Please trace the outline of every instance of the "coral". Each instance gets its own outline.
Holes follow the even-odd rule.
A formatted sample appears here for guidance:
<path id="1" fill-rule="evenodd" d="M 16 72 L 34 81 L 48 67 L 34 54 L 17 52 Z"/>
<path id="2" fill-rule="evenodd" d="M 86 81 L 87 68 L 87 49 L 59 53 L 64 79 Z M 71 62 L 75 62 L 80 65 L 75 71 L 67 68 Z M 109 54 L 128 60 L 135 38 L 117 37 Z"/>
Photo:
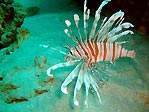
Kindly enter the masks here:
<path id="1" fill-rule="evenodd" d="M 21 26 L 23 23 L 25 16 L 25 11 L 21 5 L 17 3 L 16 3 L 12 0 L 1 0 L 0 5 L 0 49 L 6 48 L 8 48 L 4 50 L 7 50 L 3 52 L 6 54 L 11 54 L 9 53 L 10 51 L 12 52 L 17 48 L 19 47 L 23 40 L 29 37 L 29 31 L 25 28 L 21 28 Z"/>
<path id="2" fill-rule="evenodd" d="M 33 16 L 39 13 L 40 8 L 38 7 L 28 7 L 26 10 L 26 17 Z"/>

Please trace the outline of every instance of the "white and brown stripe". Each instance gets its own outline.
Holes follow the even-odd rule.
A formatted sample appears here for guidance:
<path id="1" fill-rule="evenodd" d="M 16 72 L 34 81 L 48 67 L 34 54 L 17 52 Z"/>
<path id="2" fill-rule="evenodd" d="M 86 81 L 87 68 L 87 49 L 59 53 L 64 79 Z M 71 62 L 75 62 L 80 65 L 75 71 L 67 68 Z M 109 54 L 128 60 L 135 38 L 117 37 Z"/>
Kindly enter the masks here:
<path id="1" fill-rule="evenodd" d="M 68 20 L 65 21 L 66 24 L 68 28 L 64 30 L 68 37 L 72 39 L 76 44 L 75 49 L 75 51 L 73 55 L 79 58 L 87 59 L 88 63 L 91 63 L 103 61 L 107 61 L 107 60 L 113 63 L 117 58 L 124 57 L 129 57 L 134 58 L 135 54 L 134 49 L 133 51 L 127 50 L 121 46 L 121 44 L 126 42 L 127 41 L 123 41 L 115 42 L 115 41 L 122 36 L 129 34 L 129 33 L 132 34 L 134 33 L 130 30 L 126 30 L 122 32 L 119 32 L 124 28 L 134 27 L 133 26 L 132 24 L 127 22 L 123 23 L 122 24 L 124 14 L 125 13 L 121 11 L 114 13 L 108 20 L 107 17 L 105 17 L 102 22 L 100 27 L 99 27 L 97 31 L 96 30 L 98 23 L 98 22 L 100 19 L 100 14 L 102 9 L 110 0 L 104 0 L 96 12 L 95 17 L 90 34 L 89 36 L 88 24 L 90 12 L 90 9 L 87 8 L 87 0 L 85 0 L 84 5 L 84 27 L 85 39 L 84 41 L 83 36 L 80 31 L 79 22 L 79 16 L 78 14 L 74 14 L 74 19 L 78 32 L 80 39 L 77 37 L 71 28 L 71 22 Z M 116 27 L 112 28 L 113 24 Z"/>
<path id="2" fill-rule="evenodd" d="M 78 57 L 82 58 L 86 58 L 88 59 L 88 63 L 91 63 L 103 61 L 108 61 L 113 62 L 118 58 L 123 57 L 127 57 L 134 58 L 135 54 L 134 49 L 133 51 L 129 50 L 127 50 L 120 45 L 114 42 L 113 43 L 103 42 L 92 42 L 88 41 L 87 43 L 83 43 L 83 42 L 76 46 L 75 49 L 75 56 Z"/>

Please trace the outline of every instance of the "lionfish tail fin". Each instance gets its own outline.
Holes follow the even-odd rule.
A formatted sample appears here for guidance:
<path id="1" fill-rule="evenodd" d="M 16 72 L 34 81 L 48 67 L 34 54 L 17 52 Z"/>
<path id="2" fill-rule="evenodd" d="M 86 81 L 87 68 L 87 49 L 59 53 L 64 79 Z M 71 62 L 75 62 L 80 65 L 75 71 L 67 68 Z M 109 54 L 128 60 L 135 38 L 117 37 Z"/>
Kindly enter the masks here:
<path id="1" fill-rule="evenodd" d="M 135 58 L 135 51 L 133 50 L 128 50 L 124 48 L 122 48 L 121 57 L 126 57 Z"/>
<path id="2" fill-rule="evenodd" d="M 127 56 L 131 58 L 135 58 L 135 51 L 133 49 L 132 51 L 128 51 L 128 55 Z"/>

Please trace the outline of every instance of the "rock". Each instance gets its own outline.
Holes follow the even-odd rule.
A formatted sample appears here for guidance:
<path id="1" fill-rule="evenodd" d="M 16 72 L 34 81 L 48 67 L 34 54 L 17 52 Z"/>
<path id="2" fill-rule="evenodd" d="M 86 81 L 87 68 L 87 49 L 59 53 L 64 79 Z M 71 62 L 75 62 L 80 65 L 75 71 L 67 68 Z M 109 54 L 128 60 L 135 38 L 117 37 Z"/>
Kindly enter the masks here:
<path id="1" fill-rule="evenodd" d="M 0 50 L 4 48 L 5 48 L 9 49 L 6 51 L 10 51 L 12 52 L 17 48 L 19 48 L 21 42 L 28 37 L 29 37 L 29 31 L 27 29 L 21 28 L 21 26 L 23 23 L 25 16 L 25 11 L 21 4 L 16 3 L 12 0 L 1 0 L 0 5 Z M 7 52 L 7 53 L 4 54 L 11 54 Z"/>

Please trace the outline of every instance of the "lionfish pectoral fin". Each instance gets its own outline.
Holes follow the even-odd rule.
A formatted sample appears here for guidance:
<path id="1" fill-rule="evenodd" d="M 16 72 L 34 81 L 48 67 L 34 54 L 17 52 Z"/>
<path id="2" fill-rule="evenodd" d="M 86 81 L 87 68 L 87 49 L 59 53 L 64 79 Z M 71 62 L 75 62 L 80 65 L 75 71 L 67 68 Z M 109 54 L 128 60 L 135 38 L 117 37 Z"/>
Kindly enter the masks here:
<path id="1" fill-rule="evenodd" d="M 99 88 L 96 82 L 92 76 L 90 74 L 90 78 L 91 84 L 96 93 L 99 100 L 99 103 L 102 103 L 101 97 L 99 92 Z"/>
<path id="2" fill-rule="evenodd" d="M 85 104 L 88 108 L 88 94 L 90 86 L 90 82 L 89 78 L 88 74 L 89 75 L 87 70 L 84 74 L 84 82 L 86 90 L 86 95 Z"/>
<path id="3" fill-rule="evenodd" d="M 51 49 L 57 51 L 62 54 L 66 56 L 68 56 L 74 58 L 76 58 L 74 56 L 64 52 L 60 50 L 53 47 L 50 47 Z M 64 47 L 64 46 L 63 45 L 63 47 Z"/>
<path id="4" fill-rule="evenodd" d="M 79 71 L 81 63 L 77 65 L 71 73 L 70 73 L 61 86 L 61 90 L 63 93 L 68 94 L 67 87 L 67 86 L 77 75 Z"/>
<path id="5" fill-rule="evenodd" d="M 47 75 L 49 76 L 53 76 L 53 74 L 51 74 L 51 70 L 54 70 L 61 67 L 70 66 L 74 66 L 72 65 L 79 63 L 77 62 L 81 60 L 73 60 L 75 61 L 71 61 L 57 64 L 52 66 L 47 69 Z"/>
<path id="6" fill-rule="evenodd" d="M 79 103 L 76 97 L 78 92 L 80 89 L 82 85 L 84 80 L 83 81 L 84 75 L 84 65 L 82 65 L 79 73 L 77 81 L 75 86 L 73 99 L 74 101 L 74 105 L 78 106 L 79 104 Z"/>
<path id="7" fill-rule="evenodd" d="M 68 94 L 67 87 L 65 86 L 61 86 L 61 90 L 64 94 Z"/>

